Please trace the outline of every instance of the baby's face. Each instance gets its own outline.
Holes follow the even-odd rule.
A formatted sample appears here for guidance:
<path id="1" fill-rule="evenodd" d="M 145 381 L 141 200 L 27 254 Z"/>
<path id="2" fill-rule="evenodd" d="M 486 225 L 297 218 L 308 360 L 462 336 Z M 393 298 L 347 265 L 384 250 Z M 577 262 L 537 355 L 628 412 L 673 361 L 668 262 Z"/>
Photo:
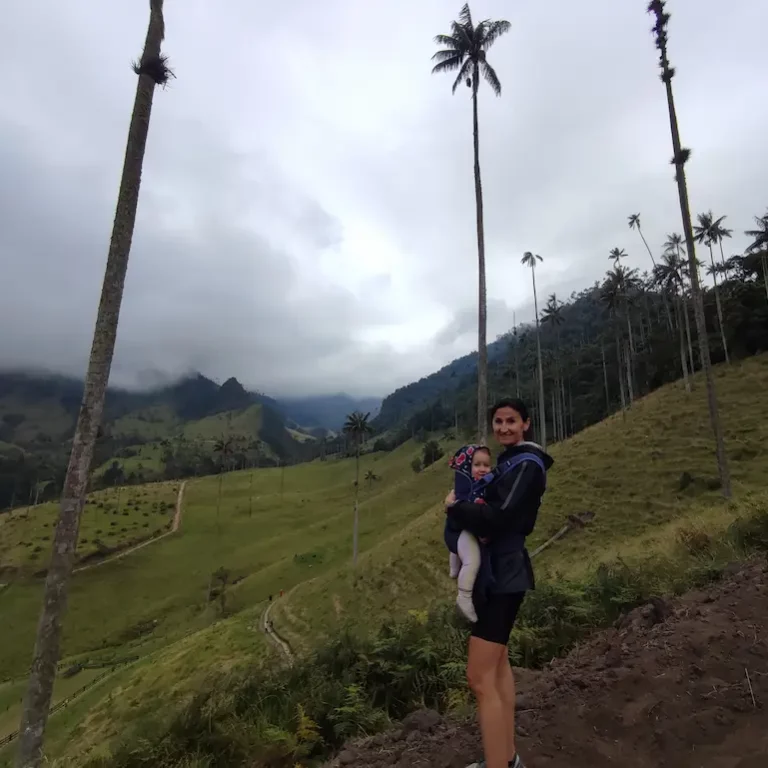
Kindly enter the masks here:
<path id="1" fill-rule="evenodd" d="M 478 480 L 488 474 L 492 469 L 490 456 L 485 451 L 475 453 L 473 457 L 472 464 L 472 475 L 474 480 Z"/>

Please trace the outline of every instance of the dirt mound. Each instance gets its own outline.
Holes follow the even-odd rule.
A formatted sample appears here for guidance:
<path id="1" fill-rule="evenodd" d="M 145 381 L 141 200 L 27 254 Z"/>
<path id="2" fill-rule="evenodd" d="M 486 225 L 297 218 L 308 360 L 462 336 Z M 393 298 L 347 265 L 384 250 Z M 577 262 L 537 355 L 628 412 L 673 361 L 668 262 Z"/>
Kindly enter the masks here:
<path id="1" fill-rule="evenodd" d="M 613 629 L 596 634 L 567 657 L 553 662 L 544 672 L 522 674 L 518 694 L 519 749 L 529 768 L 673 768 L 766 768 L 768 764 L 768 568 L 764 562 L 731 569 L 725 581 L 672 601 L 656 601 L 631 612 Z M 425 768 L 460 768 L 481 754 L 476 725 L 446 721 L 435 713 L 425 712 L 412 715 L 397 732 L 382 734 L 347 747 L 331 765 Z"/>

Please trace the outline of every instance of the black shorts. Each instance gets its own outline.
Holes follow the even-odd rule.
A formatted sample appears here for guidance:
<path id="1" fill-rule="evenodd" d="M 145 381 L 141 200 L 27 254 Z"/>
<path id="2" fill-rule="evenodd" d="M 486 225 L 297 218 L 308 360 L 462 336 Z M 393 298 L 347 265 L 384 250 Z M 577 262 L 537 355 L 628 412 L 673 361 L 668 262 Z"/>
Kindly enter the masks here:
<path id="1" fill-rule="evenodd" d="M 485 641 L 502 645 L 507 645 L 519 611 L 525 597 L 525 592 L 504 594 L 492 594 L 482 606 L 478 612 L 478 620 L 473 626 L 471 635 Z"/>

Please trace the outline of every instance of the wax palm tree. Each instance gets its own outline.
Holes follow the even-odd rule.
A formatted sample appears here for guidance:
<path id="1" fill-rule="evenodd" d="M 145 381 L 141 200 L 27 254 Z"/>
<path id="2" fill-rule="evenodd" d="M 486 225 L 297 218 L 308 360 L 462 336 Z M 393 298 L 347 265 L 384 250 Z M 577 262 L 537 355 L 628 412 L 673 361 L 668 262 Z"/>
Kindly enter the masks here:
<path id="1" fill-rule="evenodd" d="M 235 450 L 235 440 L 230 436 L 223 436 L 214 442 L 213 452 L 218 455 L 219 463 L 219 470 L 217 500 L 216 515 L 216 521 L 217 533 L 220 533 L 220 509 L 222 493 L 222 486 L 224 473 Z"/>
<path id="2" fill-rule="evenodd" d="M 650 257 L 654 268 L 657 263 L 649 246 L 643 234 L 641 226 L 640 213 L 628 215 L 628 225 L 630 229 L 637 230 Z M 662 295 L 662 299 L 667 320 L 668 327 L 672 330 L 672 326 L 671 313 L 665 295 Z"/>
<path id="3" fill-rule="evenodd" d="M 710 229 L 711 237 L 714 242 L 718 243 L 721 255 L 721 263 L 723 268 L 722 273 L 727 276 L 728 268 L 724 255 L 723 240 L 727 238 L 731 239 L 733 230 L 722 226 L 727 216 L 722 216 L 712 221 Z M 710 210 L 709 215 L 713 216 Z"/>
<path id="4" fill-rule="evenodd" d="M 641 228 L 640 213 L 628 215 L 628 225 L 630 229 L 637 230 L 648 252 L 654 267 L 656 266 L 656 262 L 649 246 L 645 238 Z"/>
<path id="5" fill-rule="evenodd" d="M 536 282 L 535 277 L 536 262 L 543 262 L 542 257 L 529 251 L 524 253 L 520 263 L 531 268 L 534 299 L 535 319 L 537 348 L 539 391 L 539 421 L 540 433 L 539 437 L 542 446 L 546 451 L 546 424 L 543 371 L 539 319 Z"/>
<path id="6" fill-rule="evenodd" d="M 510 29 L 510 22 L 502 20 L 484 20 L 475 25 L 472 19 L 469 5 L 465 4 L 460 12 L 458 21 L 452 21 L 450 35 L 441 34 L 435 37 L 435 43 L 443 48 L 431 57 L 436 62 L 431 72 L 437 73 L 458 71 L 452 89 L 454 94 L 462 81 L 471 89 L 473 110 L 474 180 L 475 185 L 479 283 L 478 302 L 478 437 L 485 444 L 487 436 L 487 421 L 486 417 L 488 377 L 487 348 L 487 318 L 483 199 L 479 155 L 478 92 L 481 74 L 497 96 L 501 95 L 501 83 L 495 71 L 487 59 L 487 51 L 499 37 Z"/>
<path id="7" fill-rule="evenodd" d="M 113 355 L 119 316 L 138 203 L 142 169 L 155 87 L 166 84 L 171 74 L 161 50 L 164 33 L 163 0 L 150 0 L 150 19 L 142 56 L 134 66 L 138 79 L 113 227 L 80 412 L 77 420 L 45 584 L 41 617 L 38 626 L 30 676 L 22 711 L 19 742 L 15 764 L 16 768 L 39 768 L 43 758 L 43 742 L 59 655 L 62 618 L 66 608 L 69 578 L 72 570 L 81 514 L 84 506 L 90 469 L 98 431 L 102 418 L 106 391 Z"/>
<path id="8" fill-rule="evenodd" d="M 761 252 L 761 262 L 763 273 L 766 296 L 768 300 L 768 209 L 762 217 L 755 216 L 754 218 L 757 228 L 752 230 L 745 231 L 745 234 L 754 241 L 746 248 L 746 254 Z"/>
<path id="9" fill-rule="evenodd" d="M 752 230 L 745 231 L 745 235 L 753 239 L 753 242 L 747 247 L 746 252 L 751 253 L 766 249 L 768 249 L 768 209 L 762 217 L 755 216 L 754 218 L 757 228 Z"/>
<path id="10" fill-rule="evenodd" d="M 673 233 L 668 235 L 664 244 L 665 252 L 671 252 L 676 255 L 679 262 L 683 281 L 682 287 L 683 315 L 689 359 L 689 369 L 692 375 L 695 371 L 695 366 L 689 312 L 689 299 L 686 281 L 687 276 L 689 272 L 688 267 L 688 263 L 685 257 L 685 248 L 682 235 L 678 233 Z"/>
<path id="11" fill-rule="evenodd" d="M 684 248 L 683 236 L 678 233 L 672 233 L 667 235 L 667 239 L 664 244 L 665 251 L 675 251 L 679 256 Z"/>
<path id="12" fill-rule="evenodd" d="M 722 307 L 719 291 L 717 276 L 718 272 L 715 268 L 715 263 L 713 253 L 713 244 L 718 236 L 716 225 L 712 212 L 710 211 L 703 214 L 698 214 L 697 219 L 699 224 L 694 227 L 694 235 L 696 242 L 707 245 L 710 253 L 711 269 L 709 273 L 713 278 L 716 307 L 719 327 L 726 363 L 730 362 L 724 326 Z"/>
<path id="13" fill-rule="evenodd" d="M 370 413 L 363 413 L 359 411 L 355 411 L 347 416 L 342 430 L 353 442 L 355 449 L 356 466 L 355 481 L 355 493 L 353 527 L 353 566 L 357 565 L 358 551 L 359 509 L 359 476 L 360 452 L 362 444 L 366 436 L 372 433 L 373 429 L 369 422 Z"/>
<path id="14" fill-rule="evenodd" d="M 561 368 L 560 329 L 565 321 L 562 309 L 563 304 L 557 300 L 556 294 L 552 294 L 548 298 L 547 304 L 543 310 L 541 319 L 542 323 L 548 325 L 554 329 L 555 337 L 555 408 L 552 416 L 555 439 L 560 440 L 565 439 L 565 394 Z"/>
<path id="15" fill-rule="evenodd" d="M 684 382 L 686 392 L 690 393 L 691 389 L 686 353 L 684 330 L 684 324 L 682 316 L 685 310 L 684 299 L 684 273 L 682 261 L 677 253 L 672 250 L 667 250 L 662 254 L 661 261 L 654 269 L 654 281 L 662 290 L 671 293 L 675 298 L 675 305 L 677 312 L 681 363 Z"/>
<path id="16" fill-rule="evenodd" d="M 625 249 L 621 249 L 617 247 L 610 250 L 609 259 L 613 261 L 615 267 L 620 266 L 621 260 L 627 257 Z"/>
<path id="17" fill-rule="evenodd" d="M 637 274 L 636 270 L 625 270 L 621 265 L 621 260 L 627 257 L 626 250 L 615 247 L 610 251 L 609 258 L 614 264 L 614 276 L 617 281 L 617 285 L 620 290 L 623 297 L 624 309 L 628 332 L 629 348 L 631 353 L 635 354 L 635 348 L 630 316 L 629 303 L 629 292 L 630 284 L 634 285 L 637 280 Z"/>
<path id="18" fill-rule="evenodd" d="M 599 298 L 606 308 L 610 317 L 613 321 L 614 338 L 617 358 L 617 373 L 619 385 L 622 413 L 626 410 L 627 404 L 626 390 L 622 371 L 623 365 L 623 359 L 619 317 L 621 306 L 623 302 L 623 296 L 621 268 L 618 264 L 613 271 L 609 272 L 600 288 Z"/>
<path id="19" fill-rule="evenodd" d="M 365 474 L 364 479 L 367 484 L 370 492 L 372 484 L 380 479 L 378 475 L 376 475 L 374 471 L 369 469 Z"/>
<path id="20" fill-rule="evenodd" d="M 517 397 L 520 398 L 520 383 L 519 362 L 520 340 L 518 336 L 518 332 L 516 320 L 516 314 L 513 310 L 513 333 L 514 355 L 515 392 Z"/>
<path id="21" fill-rule="evenodd" d="M 626 371 L 628 395 L 630 404 L 634 403 L 634 372 L 635 364 L 634 360 L 635 350 L 634 338 L 631 317 L 631 309 L 632 297 L 638 292 L 640 283 L 636 269 L 627 269 L 620 264 L 619 260 L 615 259 L 615 266 L 613 271 L 608 275 L 610 284 L 618 295 L 617 316 L 622 309 L 627 328 L 627 340 L 624 345 L 624 358 Z M 619 258 L 627 256 L 621 249 Z"/>
<path id="22" fill-rule="evenodd" d="M 674 100 L 672 82 L 675 72 L 669 63 L 668 52 L 668 24 L 671 16 L 665 10 L 665 0 L 652 0 L 647 9 L 656 19 L 652 30 L 659 53 L 659 64 L 661 72 L 661 80 L 665 85 L 673 149 L 673 162 L 675 168 L 681 214 L 689 262 L 691 283 L 694 302 L 694 312 L 699 340 L 701 364 L 705 375 L 709 410 L 722 493 L 728 499 L 731 495 L 730 474 L 725 450 L 723 429 L 720 419 L 715 382 L 712 367 L 702 299 L 697 269 L 694 235 L 691 219 L 685 169 L 685 165 L 691 153 L 682 147 Z"/>

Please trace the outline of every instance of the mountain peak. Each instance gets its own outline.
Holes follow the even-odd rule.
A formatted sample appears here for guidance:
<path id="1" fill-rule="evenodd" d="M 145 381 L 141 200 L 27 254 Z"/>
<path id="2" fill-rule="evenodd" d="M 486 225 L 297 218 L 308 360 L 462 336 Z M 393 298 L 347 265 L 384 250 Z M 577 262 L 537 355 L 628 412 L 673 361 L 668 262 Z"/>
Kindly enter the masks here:
<path id="1" fill-rule="evenodd" d="M 238 380 L 234 377 L 230 377 L 221 385 L 220 390 L 222 394 L 246 394 L 246 390 Z"/>

